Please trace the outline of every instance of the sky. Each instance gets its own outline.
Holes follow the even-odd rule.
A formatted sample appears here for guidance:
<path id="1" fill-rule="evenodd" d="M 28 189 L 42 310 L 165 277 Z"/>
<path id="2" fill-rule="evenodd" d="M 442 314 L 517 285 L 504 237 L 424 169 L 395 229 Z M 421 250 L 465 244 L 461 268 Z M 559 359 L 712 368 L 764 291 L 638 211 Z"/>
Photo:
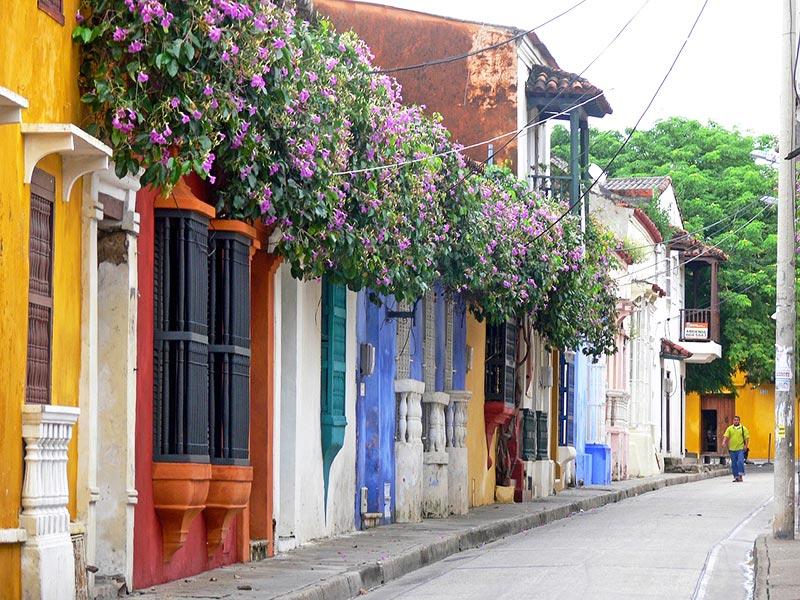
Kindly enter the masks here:
<path id="1" fill-rule="evenodd" d="M 673 116 L 692 118 L 704 123 L 710 121 L 751 134 L 778 134 L 779 84 L 780 0 L 708 0 L 706 7 L 681 56 L 649 110 L 645 110 L 676 57 L 703 5 L 705 0 L 587 0 L 548 25 L 538 26 L 581 1 L 579 0 L 378 0 L 373 2 L 473 21 L 512 26 L 524 30 L 533 28 L 563 70 L 580 74 L 605 92 L 614 112 L 602 119 L 593 119 L 590 124 L 601 129 L 623 130 L 634 126 L 641 117 L 640 129 L 650 128 L 655 121 Z"/>

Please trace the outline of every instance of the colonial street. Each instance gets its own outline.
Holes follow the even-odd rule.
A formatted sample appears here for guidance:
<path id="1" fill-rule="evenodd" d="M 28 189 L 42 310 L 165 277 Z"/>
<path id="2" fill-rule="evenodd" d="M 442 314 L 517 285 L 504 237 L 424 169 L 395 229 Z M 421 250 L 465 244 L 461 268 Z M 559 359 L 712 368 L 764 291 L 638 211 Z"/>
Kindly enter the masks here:
<path id="1" fill-rule="evenodd" d="M 446 519 L 426 519 L 420 523 L 381 526 L 352 534 L 318 541 L 265 561 L 231 565 L 138 592 L 144 598 L 220 598 L 294 600 L 345 600 L 366 594 L 379 600 L 429 598 L 533 598 L 696 598 L 732 600 L 751 597 L 753 573 L 750 557 L 756 536 L 768 531 L 771 518 L 772 466 L 749 466 L 744 483 L 732 483 L 727 469 L 687 474 L 668 473 L 598 486 L 572 488 L 533 502 L 486 505 Z M 798 560 L 773 565 L 763 548 L 759 551 L 758 580 L 766 593 L 764 574 L 769 572 L 777 585 L 791 579 Z"/>
<path id="2" fill-rule="evenodd" d="M 755 537 L 769 528 L 772 516 L 771 496 L 773 488 L 771 467 L 749 467 L 744 483 L 734 483 L 726 476 L 670 487 L 585 512 L 454 556 L 404 577 L 368 594 L 375 600 L 455 599 L 459 600 L 535 598 L 550 599 L 585 598 L 743 599 L 752 597 L 752 565 L 750 558 Z"/>

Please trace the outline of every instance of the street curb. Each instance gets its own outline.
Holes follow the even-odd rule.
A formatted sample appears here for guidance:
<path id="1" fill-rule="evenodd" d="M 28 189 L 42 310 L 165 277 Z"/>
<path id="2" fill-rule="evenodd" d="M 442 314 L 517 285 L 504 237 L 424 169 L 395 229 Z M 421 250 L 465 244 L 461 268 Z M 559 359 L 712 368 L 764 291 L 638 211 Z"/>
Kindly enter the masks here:
<path id="1" fill-rule="evenodd" d="M 769 596 L 768 589 L 769 559 L 767 543 L 767 534 L 762 534 L 757 537 L 754 543 L 753 552 L 754 588 L 753 600 L 767 600 Z"/>
<path id="2" fill-rule="evenodd" d="M 670 486 L 703 480 L 728 474 L 729 470 L 725 468 L 705 472 L 684 474 L 668 478 L 646 481 L 622 490 L 614 490 L 597 496 L 576 501 L 569 504 L 526 515 L 511 517 L 453 534 L 427 544 L 423 544 L 390 558 L 358 566 L 343 573 L 329 577 L 319 582 L 281 596 L 275 600 L 349 600 L 414 571 L 465 550 L 478 547 L 567 517 L 572 514 L 593 509 Z M 766 595 L 759 599 L 757 595 L 755 600 L 766 600 Z"/>

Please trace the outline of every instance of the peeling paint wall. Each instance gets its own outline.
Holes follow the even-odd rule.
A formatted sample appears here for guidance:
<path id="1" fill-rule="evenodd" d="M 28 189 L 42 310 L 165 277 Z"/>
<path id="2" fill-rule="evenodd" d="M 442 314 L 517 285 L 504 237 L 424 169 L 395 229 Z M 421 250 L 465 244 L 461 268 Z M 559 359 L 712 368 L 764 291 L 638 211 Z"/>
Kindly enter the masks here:
<path id="1" fill-rule="evenodd" d="M 468 145 L 517 129 L 517 89 L 516 44 L 509 43 L 491 52 L 487 52 L 465 59 L 426 68 L 389 73 L 402 84 L 404 102 L 425 105 L 429 112 L 443 114 L 443 124 L 453 135 L 453 140 Z M 313 3 L 320 14 L 329 18 L 340 31 L 353 30 L 368 44 L 375 56 L 374 64 L 385 69 L 418 64 L 436 59 L 464 54 L 511 37 L 516 31 L 512 29 L 448 19 L 442 17 L 376 5 L 340 0 L 318 0 Z M 516 172 L 517 143 L 513 142 L 497 153 L 495 161 L 508 164 Z M 465 152 L 474 160 L 484 160 L 488 154 L 488 145 L 481 145 Z M 496 151 L 502 143 L 495 142 Z"/>

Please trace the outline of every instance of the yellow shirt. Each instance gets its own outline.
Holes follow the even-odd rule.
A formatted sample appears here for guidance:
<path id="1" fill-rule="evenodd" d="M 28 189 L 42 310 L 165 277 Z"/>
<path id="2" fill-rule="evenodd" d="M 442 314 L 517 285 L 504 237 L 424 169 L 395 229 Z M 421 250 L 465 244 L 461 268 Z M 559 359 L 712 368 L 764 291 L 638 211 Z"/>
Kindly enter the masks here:
<path id="1" fill-rule="evenodd" d="M 749 440 L 749 432 L 745 426 L 741 425 L 737 426 L 731 425 L 725 430 L 724 437 L 728 439 L 728 444 L 729 450 L 735 451 L 736 450 L 742 450 L 745 446 L 745 440 Z"/>

